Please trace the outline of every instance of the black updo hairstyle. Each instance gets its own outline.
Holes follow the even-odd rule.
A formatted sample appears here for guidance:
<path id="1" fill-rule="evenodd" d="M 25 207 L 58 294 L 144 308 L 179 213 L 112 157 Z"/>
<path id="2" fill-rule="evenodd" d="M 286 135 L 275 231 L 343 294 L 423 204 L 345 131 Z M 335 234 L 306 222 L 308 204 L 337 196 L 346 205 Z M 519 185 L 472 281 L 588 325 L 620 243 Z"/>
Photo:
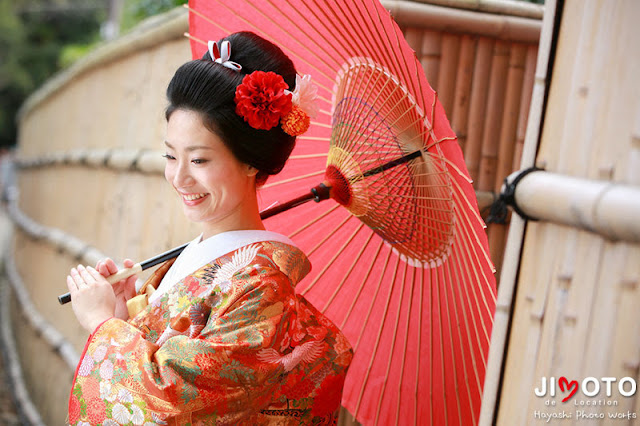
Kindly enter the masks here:
<path id="1" fill-rule="evenodd" d="M 267 72 L 272 71 L 282 76 L 292 92 L 295 87 L 296 70 L 293 63 L 279 47 L 251 32 L 237 32 L 218 41 L 219 47 L 223 41 L 229 41 L 231 49 L 231 61 L 241 64 L 242 70 L 237 72 L 213 61 L 208 52 L 201 59 L 187 62 L 177 70 L 167 89 L 167 97 L 170 103 L 165 114 L 167 121 L 175 110 L 180 109 L 195 111 L 200 114 L 204 124 L 208 129 L 221 138 L 237 159 L 257 169 L 256 184 L 262 186 L 268 177 L 281 171 L 295 145 L 295 137 L 286 134 L 279 125 L 269 130 L 254 129 L 235 112 L 236 105 L 234 100 L 236 87 L 241 83 L 244 76 L 258 70 Z"/>

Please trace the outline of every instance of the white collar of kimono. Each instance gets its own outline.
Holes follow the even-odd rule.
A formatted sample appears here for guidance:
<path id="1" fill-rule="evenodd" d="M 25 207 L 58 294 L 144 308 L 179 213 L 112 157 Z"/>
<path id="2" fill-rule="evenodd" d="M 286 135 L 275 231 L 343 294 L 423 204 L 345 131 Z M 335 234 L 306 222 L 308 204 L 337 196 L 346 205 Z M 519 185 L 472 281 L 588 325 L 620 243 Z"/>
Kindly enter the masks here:
<path id="1" fill-rule="evenodd" d="M 185 277 L 216 259 L 224 255 L 247 245 L 264 241 L 276 241 L 297 247 L 288 237 L 274 232 L 261 230 L 240 230 L 238 231 L 230 231 L 215 235 L 202 241 L 202 234 L 190 242 L 165 275 L 157 289 L 149 298 L 149 302 L 153 302 Z"/>

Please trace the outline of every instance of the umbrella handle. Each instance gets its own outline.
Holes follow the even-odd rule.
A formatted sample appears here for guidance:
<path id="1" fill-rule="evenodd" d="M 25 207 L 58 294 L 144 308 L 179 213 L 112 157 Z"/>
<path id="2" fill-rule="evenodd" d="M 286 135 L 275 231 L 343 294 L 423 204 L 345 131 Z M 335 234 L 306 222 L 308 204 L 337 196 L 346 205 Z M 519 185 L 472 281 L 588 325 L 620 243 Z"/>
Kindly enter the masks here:
<path id="1" fill-rule="evenodd" d="M 133 275 L 140 273 L 143 269 L 140 263 L 138 263 L 129 268 L 125 268 L 120 270 L 116 273 L 105 278 L 110 284 L 114 284 Z"/>
<path id="2" fill-rule="evenodd" d="M 120 270 L 116 273 L 105 278 L 112 285 L 120 281 L 138 273 L 142 272 L 142 264 L 138 263 L 129 268 L 125 268 Z M 61 305 L 71 302 L 71 297 L 70 293 L 65 293 L 65 294 L 58 296 L 58 300 Z"/>

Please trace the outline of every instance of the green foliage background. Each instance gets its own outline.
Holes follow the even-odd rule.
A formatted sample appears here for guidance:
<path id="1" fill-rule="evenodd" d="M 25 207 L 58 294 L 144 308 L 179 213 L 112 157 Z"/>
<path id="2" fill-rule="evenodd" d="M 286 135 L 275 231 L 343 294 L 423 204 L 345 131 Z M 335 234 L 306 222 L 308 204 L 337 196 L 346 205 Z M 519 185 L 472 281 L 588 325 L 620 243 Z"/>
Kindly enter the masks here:
<path id="1" fill-rule="evenodd" d="M 0 0 L 0 148 L 13 146 L 17 141 L 15 115 L 25 99 L 55 73 L 70 65 L 103 41 L 101 35 L 101 26 L 108 16 L 109 0 Z M 186 2 L 186 0 L 123 0 L 120 33 L 125 32 L 147 17 L 166 11 Z"/>

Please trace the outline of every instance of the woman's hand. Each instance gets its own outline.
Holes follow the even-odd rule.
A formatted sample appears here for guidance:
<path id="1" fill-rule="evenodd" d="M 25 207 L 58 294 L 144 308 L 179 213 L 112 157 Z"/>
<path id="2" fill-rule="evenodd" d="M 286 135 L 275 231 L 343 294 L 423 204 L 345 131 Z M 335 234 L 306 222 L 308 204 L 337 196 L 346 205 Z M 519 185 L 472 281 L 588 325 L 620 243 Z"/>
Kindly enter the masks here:
<path id="1" fill-rule="evenodd" d="M 109 318 L 116 317 L 124 320 L 128 319 L 128 311 L 126 305 L 126 301 L 135 295 L 135 289 L 136 275 L 131 276 L 112 285 L 105 278 L 117 272 L 118 268 L 112 259 L 107 259 L 98 262 L 96 268 L 80 266 L 72 269 L 70 274 L 67 278 L 67 283 L 71 296 L 73 310 L 80 324 L 91 333 L 103 322 Z M 128 268 L 134 265 L 133 261 L 126 259 L 123 265 Z"/>
<path id="2" fill-rule="evenodd" d="M 125 303 L 136 294 L 135 283 L 137 279 L 137 275 L 133 275 L 112 285 L 116 299 L 116 303 L 114 316 L 121 319 L 126 320 L 130 317 Z M 112 259 L 108 258 L 98 262 L 96 266 L 96 269 L 102 276 L 107 277 L 118 272 L 118 267 Z M 124 268 L 130 268 L 134 266 L 134 262 L 129 259 L 124 259 Z"/>
<path id="3" fill-rule="evenodd" d="M 103 322 L 114 316 L 116 304 L 116 297 L 112 286 L 98 271 L 93 268 L 80 265 L 77 268 L 73 268 L 67 278 L 67 283 L 71 296 L 72 306 L 75 314 L 80 324 L 91 333 Z"/>

